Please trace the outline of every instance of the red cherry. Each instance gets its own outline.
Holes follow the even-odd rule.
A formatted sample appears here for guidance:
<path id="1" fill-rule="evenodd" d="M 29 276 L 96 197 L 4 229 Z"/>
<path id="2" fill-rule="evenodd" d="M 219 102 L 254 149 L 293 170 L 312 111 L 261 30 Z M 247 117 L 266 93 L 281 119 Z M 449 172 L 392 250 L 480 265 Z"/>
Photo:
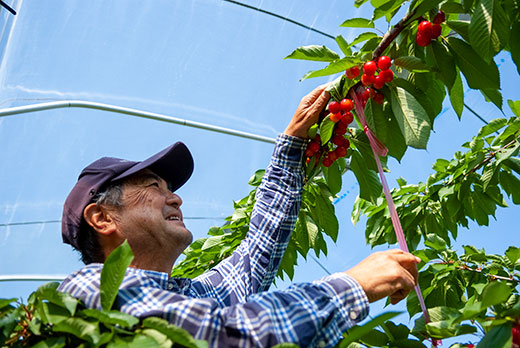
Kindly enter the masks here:
<path id="1" fill-rule="evenodd" d="M 473 344 L 468 344 L 464 347 L 469 348 L 475 348 L 475 345 Z"/>
<path id="2" fill-rule="evenodd" d="M 377 64 L 373 61 L 369 61 L 365 63 L 363 67 L 363 73 L 371 76 L 372 74 L 373 76 L 377 69 Z"/>
<path id="3" fill-rule="evenodd" d="M 424 47 L 428 46 L 431 42 L 432 40 L 431 36 L 425 36 L 421 34 L 418 32 L 416 36 L 416 41 L 419 46 Z"/>
<path id="4" fill-rule="evenodd" d="M 362 96 L 363 100 L 366 101 L 370 98 L 371 94 L 371 90 L 370 88 L 367 88 L 363 91 Z"/>
<path id="5" fill-rule="evenodd" d="M 381 93 L 376 93 L 373 98 L 374 101 L 380 105 L 383 104 L 384 100 L 384 95 Z"/>
<path id="6" fill-rule="evenodd" d="M 445 13 L 443 11 L 439 11 L 434 18 L 433 23 L 436 24 L 441 24 L 441 23 L 445 22 Z"/>
<path id="7" fill-rule="evenodd" d="M 338 158 L 345 157 L 347 153 L 347 148 L 340 146 L 336 148 L 334 152 Z"/>
<path id="8" fill-rule="evenodd" d="M 331 161 L 335 161 L 337 158 L 337 154 L 333 151 L 329 151 L 327 155 L 327 156 Z"/>
<path id="9" fill-rule="evenodd" d="M 436 23 L 432 25 L 432 38 L 434 39 L 438 38 L 441 34 L 442 32 L 442 28 L 440 24 Z"/>
<path id="10" fill-rule="evenodd" d="M 384 71 L 389 69 L 391 66 L 391 59 L 387 56 L 381 56 L 378 60 L 377 64 L 380 70 Z"/>
<path id="11" fill-rule="evenodd" d="M 335 135 L 332 139 L 332 143 L 338 146 L 340 146 L 344 143 L 344 139 L 346 139 L 341 135 Z"/>
<path id="12" fill-rule="evenodd" d="M 309 148 L 307 148 L 305 152 L 305 156 L 308 157 L 308 158 L 313 156 L 314 154 L 314 152 Z M 307 162 L 308 164 L 308 161 Z"/>
<path id="13" fill-rule="evenodd" d="M 355 66 L 351 68 L 346 70 L 346 74 L 347 78 L 352 80 L 353 79 L 359 76 L 360 72 L 360 71 L 359 67 Z"/>
<path id="14" fill-rule="evenodd" d="M 347 126 L 346 126 L 342 123 L 337 123 L 334 130 L 334 134 L 337 135 L 344 135 L 347 131 Z"/>
<path id="15" fill-rule="evenodd" d="M 513 328 L 512 329 L 512 343 L 518 345 L 520 345 L 520 324 L 515 324 Z"/>
<path id="16" fill-rule="evenodd" d="M 350 147 L 350 143 L 348 139 L 345 138 L 344 144 L 341 146 L 347 149 Z"/>
<path id="17" fill-rule="evenodd" d="M 333 162 L 330 158 L 326 157 L 324 157 L 322 162 L 323 166 L 328 167 L 330 167 L 331 166 Z"/>
<path id="18" fill-rule="evenodd" d="M 317 152 L 320 148 L 320 144 L 318 142 L 312 141 L 311 141 L 307 147 L 307 149 L 311 150 L 313 154 Z"/>
<path id="19" fill-rule="evenodd" d="M 352 110 L 354 106 L 353 102 L 351 99 L 347 99 L 345 98 L 340 102 L 341 110 L 344 112 L 348 112 Z"/>
<path id="20" fill-rule="evenodd" d="M 419 33 L 424 36 L 430 37 L 431 39 L 432 33 L 432 25 L 430 21 L 424 20 L 418 26 L 418 33 Z"/>
<path id="21" fill-rule="evenodd" d="M 336 123 L 337 122 L 341 119 L 342 116 L 341 113 L 337 112 L 339 113 L 334 113 L 330 115 L 330 119 L 331 121 Z"/>
<path id="22" fill-rule="evenodd" d="M 383 87 L 385 83 L 383 76 L 379 75 L 375 77 L 373 83 L 374 88 L 379 89 L 383 88 Z"/>
<path id="23" fill-rule="evenodd" d="M 394 74 L 392 70 L 388 69 L 380 72 L 379 76 L 383 76 L 382 77 L 385 83 L 391 82 L 393 80 Z"/>
<path id="24" fill-rule="evenodd" d="M 340 122 L 346 126 L 348 126 L 353 120 L 353 116 L 352 112 L 346 112 L 345 114 L 344 112 L 342 119 L 341 117 Z"/>
<path id="25" fill-rule="evenodd" d="M 372 75 L 363 74 L 361 77 L 361 81 L 364 86 L 368 86 L 372 84 L 374 76 Z"/>
<path id="26" fill-rule="evenodd" d="M 330 113 L 335 114 L 340 112 L 341 110 L 340 103 L 336 102 L 337 101 L 332 101 L 331 103 L 330 101 L 328 108 Z"/>

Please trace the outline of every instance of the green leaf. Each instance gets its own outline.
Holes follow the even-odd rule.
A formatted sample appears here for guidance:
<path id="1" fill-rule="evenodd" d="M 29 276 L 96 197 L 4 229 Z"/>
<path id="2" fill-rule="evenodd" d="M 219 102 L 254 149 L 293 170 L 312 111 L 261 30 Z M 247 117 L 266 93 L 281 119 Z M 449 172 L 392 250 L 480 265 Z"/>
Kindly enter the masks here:
<path id="1" fill-rule="evenodd" d="M 298 59 L 305 60 L 320 61 L 331 62 L 340 58 L 338 54 L 325 46 L 313 45 L 308 46 L 303 46 L 298 48 L 284 59 Z"/>
<path id="2" fill-rule="evenodd" d="M 500 49 L 496 44 L 498 38 L 502 37 L 506 40 L 508 40 L 508 29 L 505 28 L 506 19 L 502 9 L 496 0 L 479 0 L 476 4 L 469 27 L 469 36 L 472 47 L 475 49 L 485 62 L 489 63 L 494 56 Z"/>
<path id="3" fill-rule="evenodd" d="M 127 239 L 122 244 L 112 251 L 105 261 L 101 274 L 100 287 L 100 299 L 103 310 L 108 311 L 111 309 L 118 293 L 119 288 L 128 267 L 132 261 L 134 256 Z"/>
<path id="4" fill-rule="evenodd" d="M 373 99 L 369 99 L 365 107 L 365 115 L 368 125 L 371 130 L 377 137 L 388 149 L 388 154 L 398 160 L 400 160 L 404 154 L 407 148 L 403 135 L 402 135 L 396 119 L 392 112 L 390 105 L 386 104 L 384 111 L 380 105 L 374 102 Z"/>
<path id="5" fill-rule="evenodd" d="M 380 331 L 375 329 L 371 329 L 369 332 L 359 339 L 364 343 L 366 343 L 371 346 L 382 347 L 388 344 L 389 340 L 388 336 L 384 333 Z"/>
<path id="6" fill-rule="evenodd" d="M 103 323 L 107 324 L 118 325 L 124 328 L 132 328 L 133 326 L 138 324 L 139 320 L 135 317 L 125 313 L 118 311 L 113 311 L 105 312 L 94 309 L 85 309 L 80 312 L 84 315 L 98 320 Z"/>
<path id="7" fill-rule="evenodd" d="M 197 341 L 185 330 L 179 327 L 170 324 L 166 321 L 162 319 L 154 317 L 150 317 L 143 320 L 142 326 L 146 328 L 151 328 L 156 330 L 165 335 L 174 343 L 178 343 L 188 348 L 195 348 L 208 347 L 208 343 L 197 340 Z"/>
<path id="8" fill-rule="evenodd" d="M 484 337 L 477 346 L 477 348 L 510 348 L 512 345 L 512 323 L 507 324 L 492 328 Z"/>
<path id="9" fill-rule="evenodd" d="M 322 145 L 326 144 L 331 138 L 332 136 L 335 124 L 334 122 L 330 121 L 330 117 L 328 116 L 321 122 L 320 127 L 320 136 Z"/>
<path id="10" fill-rule="evenodd" d="M 449 37 L 448 41 L 451 52 L 454 56 L 460 69 L 466 78 L 468 85 L 474 89 L 488 89 L 486 88 L 496 89 L 500 89 L 500 79 L 498 69 L 494 61 L 492 60 L 487 64 L 473 49 L 473 48 L 463 41 L 454 37 Z"/>
<path id="11" fill-rule="evenodd" d="M 380 195 L 382 191 L 382 186 L 377 175 L 374 171 L 369 170 L 361 155 L 357 151 L 353 151 L 350 166 L 356 177 L 360 186 L 360 192 L 359 196 L 364 199 L 368 201 L 374 202 Z"/>
<path id="12" fill-rule="evenodd" d="M 486 125 L 481 128 L 477 136 L 481 138 L 488 136 L 488 135 L 497 131 L 504 127 L 507 123 L 507 119 L 501 118 L 497 119 L 492 120 Z"/>
<path id="13" fill-rule="evenodd" d="M 322 69 L 309 72 L 303 76 L 301 80 L 305 80 L 305 79 L 323 76 L 326 76 L 342 72 L 351 67 L 359 63 L 359 59 L 354 58 L 350 57 L 344 57 L 346 58 L 339 59 L 332 62 L 326 67 Z"/>
<path id="14" fill-rule="evenodd" d="M 65 347 L 66 343 L 66 338 L 64 337 L 52 337 L 39 342 L 32 347 L 33 348 L 60 348 Z"/>
<path id="15" fill-rule="evenodd" d="M 508 100 L 508 104 L 514 114 L 518 117 L 520 117 L 520 101 L 516 101 Z"/>
<path id="16" fill-rule="evenodd" d="M 415 4 L 414 9 L 415 7 L 415 14 L 413 18 L 417 18 L 427 12 L 435 8 L 439 5 L 439 1 L 437 0 L 418 0 Z"/>
<path id="17" fill-rule="evenodd" d="M 97 324 L 88 322 L 80 318 L 69 318 L 58 323 L 53 326 L 53 332 L 62 332 L 69 333 L 77 337 L 87 341 L 93 344 L 97 344 L 101 337 L 100 334 L 99 329 Z"/>
<path id="18" fill-rule="evenodd" d="M 9 306 L 11 303 L 16 301 L 18 299 L 14 298 L 9 298 L 11 299 L 0 299 L 0 309 L 4 309 L 2 308 Z"/>
<path id="19" fill-rule="evenodd" d="M 512 174 L 506 171 L 501 171 L 499 177 L 500 184 L 503 189 L 507 194 L 507 195 L 511 197 L 514 204 L 520 204 L 520 181 Z"/>
<path id="20" fill-rule="evenodd" d="M 505 302 L 509 297 L 512 291 L 510 287 L 504 283 L 497 281 L 493 281 L 488 284 L 484 289 L 482 294 L 481 307 L 482 308 L 493 306 L 497 304 Z"/>
<path id="21" fill-rule="evenodd" d="M 386 312 L 377 316 L 365 324 L 360 326 L 356 326 L 350 329 L 345 339 L 339 343 L 339 348 L 346 347 L 351 343 L 359 339 L 367 334 L 373 329 L 378 326 L 382 325 L 384 323 L 402 313 L 400 312 Z"/>
<path id="22" fill-rule="evenodd" d="M 449 90 L 450 102 L 460 121 L 464 106 L 464 94 L 462 80 L 459 72 L 457 68 L 456 73 L 456 77 L 454 82 L 452 86 Z"/>
<path id="23" fill-rule="evenodd" d="M 510 40 L 509 42 L 511 55 L 514 62 L 517 68 L 517 71 L 519 75 L 520 73 L 520 21 L 517 21 L 513 23 L 510 34 Z M 516 115 L 520 117 L 520 115 Z"/>
<path id="24" fill-rule="evenodd" d="M 342 35 L 339 35 L 335 37 L 336 42 L 341 50 L 345 55 L 346 56 L 350 56 L 352 55 L 352 51 L 348 45 L 348 42 L 344 39 Z"/>
<path id="25" fill-rule="evenodd" d="M 498 89 L 481 89 L 481 93 L 485 96 L 486 100 L 486 101 L 490 101 L 494 103 L 501 111 L 502 109 L 503 100 L 502 95 Z"/>
<path id="26" fill-rule="evenodd" d="M 46 300 L 54 304 L 67 309 L 70 314 L 74 316 L 78 302 L 78 300 L 70 295 L 56 290 L 59 284 L 60 283 L 55 282 L 47 283 L 39 287 L 36 292 L 36 296 L 41 300 Z"/>
<path id="27" fill-rule="evenodd" d="M 505 253 L 506 257 L 510 260 L 512 264 L 515 264 L 518 259 L 520 259 L 520 248 L 512 246 L 510 246 L 506 251 Z"/>
<path id="28" fill-rule="evenodd" d="M 364 28 L 373 28 L 375 27 L 373 21 L 363 18 L 352 18 L 343 22 L 340 26 L 343 27 Z"/>
<path id="29" fill-rule="evenodd" d="M 335 243 L 336 243 L 339 229 L 339 225 L 335 213 L 334 207 L 331 201 L 319 194 L 316 201 L 316 209 L 318 210 L 319 214 L 318 213 L 320 227 L 324 230 L 326 234 L 330 236 Z"/>
<path id="30" fill-rule="evenodd" d="M 445 22 L 447 26 L 456 32 L 467 42 L 469 42 L 469 26 L 470 22 L 466 21 L 458 20 L 449 20 Z"/>
<path id="31" fill-rule="evenodd" d="M 107 344 L 107 348 L 162 348 L 161 344 L 152 337 L 141 333 L 136 333 L 138 334 L 132 336 L 126 337 L 115 336 L 113 340 Z M 167 347 L 171 347 L 171 342 L 169 342 Z"/>
<path id="32" fill-rule="evenodd" d="M 394 59 L 394 64 L 403 68 L 411 72 L 427 72 L 431 71 L 431 67 L 425 63 L 420 59 L 414 56 L 402 56 L 404 57 L 399 57 Z"/>
<path id="33" fill-rule="evenodd" d="M 445 46 L 437 41 L 438 40 L 433 40 L 431 44 L 432 50 L 434 54 L 436 63 L 436 68 L 440 71 L 438 71 L 437 75 L 442 82 L 450 89 L 451 89 L 456 79 L 457 70 L 456 69 L 455 61 L 453 57 Z"/>
<path id="34" fill-rule="evenodd" d="M 248 182 L 249 185 L 257 187 L 258 186 L 259 186 L 265 173 L 265 170 L 261 169 L 262 170 L 257 170 L 253 176 L 251 176 Z"/>
<path id="35" fill-rule="evenodd" d="M 425 149 L 427 144 L 431 129 L 428 116 L 424 109 L 414 96 L 401 87 L 396 87 L 392 92 L 391 104 L 393 112 L 396 118 L 407 145 L 416 148 Z"/>
<path id="36" fill-rule="evenodd" d="M 366 41 L 373 38 L 377 37 L 378 35 L 372 32 L 364 32 L 356 37 L 349 45 L 350 48 L 358 43 Z"/>
<path id="37" fill-rule="evenodd" d="M 323 169 L 323 173 L 326 181 L 332 195 L 335 195 L 341 190 L 342 182 L 341 172 L 338 164 L 335 160 L 329 168 L 324 167 Z"/>

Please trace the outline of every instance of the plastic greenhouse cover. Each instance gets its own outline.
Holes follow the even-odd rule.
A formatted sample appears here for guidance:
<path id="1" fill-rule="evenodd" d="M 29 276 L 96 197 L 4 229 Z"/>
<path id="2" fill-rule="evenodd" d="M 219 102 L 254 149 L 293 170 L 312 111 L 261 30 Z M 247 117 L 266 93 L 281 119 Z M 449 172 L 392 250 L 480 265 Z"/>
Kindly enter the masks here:
<path id="1" fill-rule="evenodd" d="M 336 44 L 331 38 L 281 19 L 229 1 L 220 0 L 106 1 L 55 0 L 43 1 L 13 0 L 8 2 L 18 13 L 14 16 L 0 7 L 0 108 L 66 100 L 85 100 L 153 112 L 273 138 L 283 130 L 301 98 L 316 85 L 331 80 L 326 78 L 298 82 L 305 72 L 319 67 L 316 63 L 282 59 L 299 45 L 324 44 L 336 49 Z M 187 143 L 195 159 L 195 173 L 179 193 L 184 200 L 183 211 L 195 239 L 204 236 L 210 226 L 223 224 L 223 217 L 231 214 L 234 201 L 249 193 L 247 182 L 254 171 L 267 165 L 272 149 L 271 144 L 168 123 L 91 109 L 65 108 L 0 118 L 0 275 L 27 274 L 65 275 L 81 267 L 78 255 L 61 242 L 60 223 L 62 204 L 82 168 L 99 157 L 110 156 L 141 160 L 178 140 Z M 296 0 L 241 1 L 245 4 L 286 17 L 335 36 L 340 34 L 351 40 L 356 34 L 353 30 L 337 26 L 347 17 L 370 16 L 366 9 L 356 9 L 347 1 Z M 340 237 L 336 246 L 331 247 L 328 258 L 320 260 L 329 271 L 344 271 L 370 252 L 364 245 L 363 225 L 353 228 L 348 217 L 358 189 L 353 178 L 347 175 L 336 208 L 340 221 Z M 450 132 L 458 134 L 461 130 L 448 129 L 441 139 L 433 139 L 429 154 L 411 151 L 403 164 L 396 164 L 394 177 L 405 176 L 411 181 L 426 178 L 433 158 L 451 155 L 460 142 L 449 144 Z M 38 283 L 0 282 L 0 297 L 26 297 Z M 303 267 L 296 273 L 295 281 L 313 280 L 326 274 L 316 263 L 302 261 Z M 439 120 L 438 129 L 447 128 L 456 118 L 451 110 Z M 465 130 L 470 134 L 481 126 L 478 120 L 471 120 L 472 124 Z M 486 104 L 480 111 L 486 116 L 496 112 Z M 466 96 L 467 102 L 480 102 L 479 96 Z"/>

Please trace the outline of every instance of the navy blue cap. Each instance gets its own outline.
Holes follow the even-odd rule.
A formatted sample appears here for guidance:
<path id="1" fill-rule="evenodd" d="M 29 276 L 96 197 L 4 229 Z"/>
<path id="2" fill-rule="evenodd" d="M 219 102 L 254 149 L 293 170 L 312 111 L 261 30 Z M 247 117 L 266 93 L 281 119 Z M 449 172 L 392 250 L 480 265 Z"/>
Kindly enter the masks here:
<path id="1" fill-rule="evenodd" d="M 111 157 L 104 157 L 95 161 L 82 170 L 75 185 L 69 194 L 64 204 L 62 220 L 62 234 L 63 242 L 78 248 L 77 241 L 83 219 L 83 210 L 102 189 L 110 184 L 128 177 L 144 169 L 148 168 L 167 182 L 174 191 L 181 187 L 189 178 L 193 171 L 193 159 L 187 147 L 182 142 L 177 142 L 142 162 L 137 162 Z"/>

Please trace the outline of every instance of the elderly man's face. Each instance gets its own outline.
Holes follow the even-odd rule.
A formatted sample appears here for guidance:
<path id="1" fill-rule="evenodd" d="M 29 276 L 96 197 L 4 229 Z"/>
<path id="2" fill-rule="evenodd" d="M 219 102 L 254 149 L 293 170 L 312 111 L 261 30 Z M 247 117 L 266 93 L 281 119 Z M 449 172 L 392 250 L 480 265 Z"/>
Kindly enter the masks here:
<path id="1" fill-rule="evenodd" d="M 123 205 L 117 213 L 117 224 L 120 231 L 128 240 L 135 254 L 155 252 L 170 253 L 180 253 L 192 242 L 192 234 L 184 225 L 180 208 L 182 201 L 180 197 L 169 190 L 166 182 L 150 170 L 145 169 L 128 178 L 123 185 Z"/>

